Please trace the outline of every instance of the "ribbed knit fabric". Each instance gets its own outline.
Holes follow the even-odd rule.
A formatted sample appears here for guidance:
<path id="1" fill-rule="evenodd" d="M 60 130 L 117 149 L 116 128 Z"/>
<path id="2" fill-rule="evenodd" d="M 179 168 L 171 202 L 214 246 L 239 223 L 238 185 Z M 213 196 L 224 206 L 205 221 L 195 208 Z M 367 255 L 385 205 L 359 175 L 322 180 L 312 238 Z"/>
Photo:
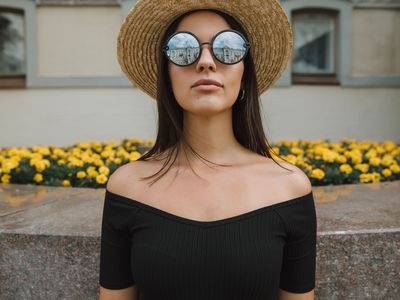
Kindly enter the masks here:
<path id="1" fill-rule="evenodd" d="M 116 194 L 106 190 L 102 222 L 99 284 L 103 287 L 110 289 L 122 289 L 136 284 L 139 292 L 139 300 L 258 300 L 278 299 L 279 288 L 293 293 L 303 293 L 312 290 L 315 286 L 316 248 L 316 234 L 317 222 L 314 201 L 312 192 L 302 196 L 264 207 L 232 217 L 214 221 L 197 221 L 178 216 L 130 198 Z"/>

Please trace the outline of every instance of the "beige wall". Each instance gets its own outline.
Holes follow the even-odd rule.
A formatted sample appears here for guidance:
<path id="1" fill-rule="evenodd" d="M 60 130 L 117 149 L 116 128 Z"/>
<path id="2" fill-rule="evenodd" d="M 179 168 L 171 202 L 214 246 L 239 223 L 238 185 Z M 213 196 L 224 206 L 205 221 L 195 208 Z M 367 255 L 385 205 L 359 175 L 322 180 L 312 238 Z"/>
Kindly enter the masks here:
<path id="1" fill-rule="evenodd" d="M 135 136 L 141 139 L 152 139 L 156 137 L 157 112 L 155 102 L 137 89 L 131 88 L 103 89 L 51 89 L 7 90 L 1 91 L 2 107 L 7 109 L 0 109 L 0 147 L 44 145 L 52 144 L 62 146 L 81 141 L 97 140 L 106 141 L 113 139 L 129 138 Z M 267 136 L 272 142 L 284 139 L 323 139 L 328 138 L 334 141 L 344 136 L 357 139 L 366 139 L 379 141 L 390 139 L 400 143 L 400 121 L 398 117 L 400 113 L 399 89 L 389 88 L 345 88 L 330 86 L 309 86 L 305 85 L 286 88 L 273 88 L 262 95 L 262 105 Z"/>
<path id="2" fill-rule="evenodd" d="M 118 76 L 122 73 L 116 59 L 116 42 L 117 36 L 122 20 L 122 13 L 119 6 L 112 7 L 108 6 L 100 7 L 71 7 L 65 6 L 59 7 L 45 6 L 37 7 L 38 39 L 38 76 Z"/>
<path id="3" fill-rule="evenodd" d="M 353 75 L 357 76 L 360 75 L 400 75 L 400 9 L 353 9 Z"/>
<path id="4" fill-rule="evenodd" d="M 116 58 L 116 41 L 119 29 L 122 22 L 122 12 L 119 6 L 90 7 L 80 6 L 38 6 L 37 11 L 38 25 L 38 76 L 118 76 L 122 74 Z M 400 9 L 355 8 L 353 12 L 353 75 L 357 76 L 382 75 L 400 75 Z"/>

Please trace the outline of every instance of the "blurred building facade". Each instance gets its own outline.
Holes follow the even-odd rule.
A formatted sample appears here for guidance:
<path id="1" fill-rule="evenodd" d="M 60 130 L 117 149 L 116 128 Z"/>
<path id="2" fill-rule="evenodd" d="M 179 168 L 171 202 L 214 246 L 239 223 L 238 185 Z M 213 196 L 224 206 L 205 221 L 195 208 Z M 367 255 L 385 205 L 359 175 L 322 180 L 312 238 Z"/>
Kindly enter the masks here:
<path id="1" fill-rule="evenodd" d="M 157 109 L 154 101 L 132 85 L 122 72 L 116 59 L 116 43 L 119 27 L 135 0 L 0 0 L 0 147 L 44 145 L 53 144 L 63 146 L 79 141 L 120 139 L 135 136 L 141 139 L 154 139 L 156 135 Z M 400 143 L 400 0 L 281 0 L 281 4 L 290 18 L 294 35 L 293 55 L 283 75 L 273 87 L 261 96 L 263 116 L 267 137 L 273 142 L 285 139 L 325 139 L 338 140 L 343 137 L 381 141 L 389 139 Z"/>

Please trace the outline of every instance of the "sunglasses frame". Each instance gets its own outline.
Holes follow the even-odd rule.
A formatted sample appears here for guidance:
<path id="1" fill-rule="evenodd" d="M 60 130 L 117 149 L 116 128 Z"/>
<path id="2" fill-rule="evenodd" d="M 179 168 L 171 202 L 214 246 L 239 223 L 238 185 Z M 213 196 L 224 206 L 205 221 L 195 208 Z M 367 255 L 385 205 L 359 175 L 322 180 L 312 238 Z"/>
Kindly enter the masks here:
<path id="1" fill-rule="evenodd" d="M 250 44 L 243 34 L 240 32 L 236 30 L 231 29 L 227 29 L 221 31 L 214 35 L 214 36 L 211 40 L 211 41 L 201 43 L 197 36 L 192 33 L 193 32 L 185 31 L 179 31 L 174 33 L 167 39 L 166 43 L 162 48 L 163 51 L 168 60 L 172 63 L 178 66 L 182 67 L 186 67 L 191 65 L 197 62 L 201 56 L 202 52 L 202 46 L 208 43 L 211 47 L 213 57 L 219 62 L 226 65 L 231 65 L 236 64 L 242 61 L 247 55 L 250 48 Z M 198 57 L 192 63 L 183 65 L 177 64 L 173 61 L 170 58 L 167 53 L 169 49 L 168 44 L 171 39 L 176 35 L 182 33 L 187 33 L 193 36 L 197 41 L 198 42 L 200 51 Z M 225 63 L 218 59 L 214 52 L 214 49 L 213 44 L 215 40 L 220 34 L 224 33 L 225 32 L 233 32 L 239 35 L 244 41 L 244 45 L 246 49 L 244 54 L 242 58 L 238 61 L 233 63 Z"/>

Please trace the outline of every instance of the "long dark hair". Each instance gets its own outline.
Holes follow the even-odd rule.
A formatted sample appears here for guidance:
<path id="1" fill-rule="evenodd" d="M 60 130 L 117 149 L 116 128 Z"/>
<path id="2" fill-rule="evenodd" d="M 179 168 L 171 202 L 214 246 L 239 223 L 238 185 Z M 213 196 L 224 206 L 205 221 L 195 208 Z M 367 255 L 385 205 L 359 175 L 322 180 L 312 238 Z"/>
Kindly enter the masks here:
<path id="1" fill-rule="evenodd" d="M 144 180 L 152 178 L 161 172 L 171 160 L 174 152 L 176 153 L 172 164 L 175 162 L 180 150 L 181 145 L 186 145 L 194 155 L 213 164 L 221 166 L 232 166 L 230 165 L 217 164 L 206 159 L 196 152 L 186 141 L 183 132 L 183 110 L 176 101 L 171 85 L 168 70 L 168 61 L 162 51 L 161 47 L 158 48 L 158 56 L 157 101 L 158 113 L 158 133 L 154 146 L 139 158 L 138 161 L 156 160 L 168 151 L 167 159 L 161 169 L 153 175 L 140 178 Z M 244 59 L 243 87 L 246 92 L 243 100 L 239 101 L 237 99 L 232 108 L 233 130 L 235 137 L 239 143 L 250 150 L 263 156 L 271 158 L 275 163 L 289 171 L 292 171 L 282 166 L 272 157 L 271 152 L 278 156 L 273 150 L 268 141 L 265 135 L 260 114 L 260 102 L 257 87 L 257 82 L 254 64 L 250 51 Z M 223 17 L 231 27 L 231 28 L 240 32 L 249 40 L 248 36 L 239 22 L 229 15 L 220 11 L 209 9 L 201 9 L 215 12 Z M 183 17 L 193 12 L 192 10 L 180 16 L 172 22 L 165 32 L 162 38 L 161 44 L 165 44 L 166 40 L 176 29 Z M 151 183 L 151 185 L 162 177 L 170 169 L 171 164 L 167 170 Z"/>

